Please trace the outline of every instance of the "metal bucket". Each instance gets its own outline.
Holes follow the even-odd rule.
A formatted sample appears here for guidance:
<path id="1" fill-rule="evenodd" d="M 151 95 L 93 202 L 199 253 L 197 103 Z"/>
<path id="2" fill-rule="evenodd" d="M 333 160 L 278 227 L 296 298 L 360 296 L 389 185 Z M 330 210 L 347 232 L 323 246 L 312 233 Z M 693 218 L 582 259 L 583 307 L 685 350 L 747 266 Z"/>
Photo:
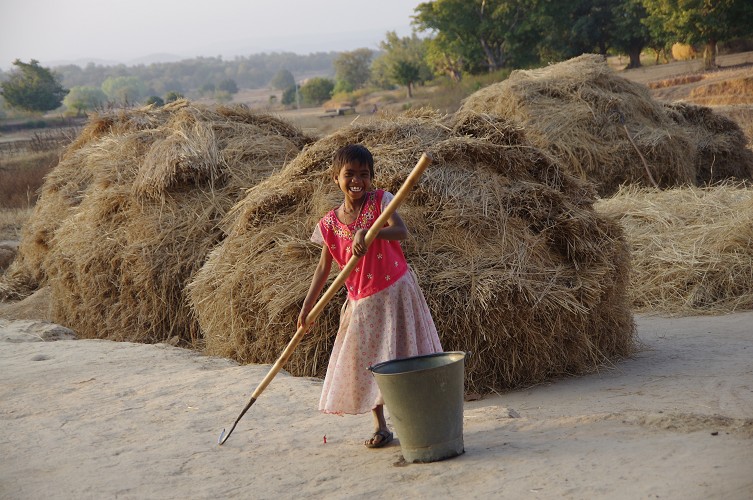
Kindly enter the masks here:
<path id="1" fill-rule="evenodd" d="M 462 429 L 463 422 L 464 352 L 446 352 L 387 361 L 370 367 L 382 394 L 393 424 L 398 435 L 403 456 L 407 462 L 434 462 L 459 455 L 464 452 Z"/>

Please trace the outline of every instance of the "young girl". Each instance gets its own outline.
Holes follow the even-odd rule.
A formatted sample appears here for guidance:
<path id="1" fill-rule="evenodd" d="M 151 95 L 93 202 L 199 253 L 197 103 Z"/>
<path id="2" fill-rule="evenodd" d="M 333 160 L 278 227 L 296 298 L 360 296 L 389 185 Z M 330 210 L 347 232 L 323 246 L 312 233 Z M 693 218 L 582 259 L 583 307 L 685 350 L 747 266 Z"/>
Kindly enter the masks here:
<path id="1" fill-rule="evenodd" d="M 368 249 L 365 244 L 365 234 L 393 197 L 388 191 L 370 189 L 374 175 L 373 158 L 368 149 L 361 145 L 348 145 L 339 149 L 334 156 L 332 174 L 334 182 L 344 194 L 343 203 L 325 215 L 318 223 L 310 240 L 322 245 L 322 253 L 298 319 L 298 326 L 302 326 L 327 280 L 333 258 L 343 268 L 353 254 L 362 258 L 345 283 L 349 296 L 341 315 L 340 324 L 327 370 L 319 406 L 321 412 L 339 414 L 361 414 L 372 410 L 375 433 L 364 444 L 370 448 L 381 448 L 394 439 L 385 421 L 382 396 L 368 368 L 380 362 L 443 351 L 426 302 L 415 277 L 404 257 L 399 241 L 408 238 L 408 229 L 395 211 Z"/>

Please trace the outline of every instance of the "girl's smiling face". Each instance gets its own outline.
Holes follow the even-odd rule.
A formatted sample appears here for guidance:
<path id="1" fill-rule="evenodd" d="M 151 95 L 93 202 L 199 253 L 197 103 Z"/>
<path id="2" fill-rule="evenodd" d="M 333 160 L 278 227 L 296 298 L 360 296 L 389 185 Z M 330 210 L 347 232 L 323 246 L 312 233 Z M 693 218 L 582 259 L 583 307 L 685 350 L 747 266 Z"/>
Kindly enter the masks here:
<path id="1" fill-rule="evenodd" d="M 366 192 L 370 190 L 372 181 L 370 168 L 367 164 L 355 163 L 346 163 L 340 170 L 338 175 L 333 179 L 340 189 L 351 202 L 359 202 Z"/>

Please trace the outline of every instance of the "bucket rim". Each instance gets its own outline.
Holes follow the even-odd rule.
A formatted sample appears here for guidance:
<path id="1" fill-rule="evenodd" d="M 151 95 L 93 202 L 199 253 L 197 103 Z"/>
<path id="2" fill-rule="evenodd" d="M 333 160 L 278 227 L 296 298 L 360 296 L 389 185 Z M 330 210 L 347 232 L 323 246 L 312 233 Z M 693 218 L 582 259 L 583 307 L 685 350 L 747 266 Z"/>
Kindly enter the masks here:
<path id="1" fill-rule="evenodd" d="M 375 373 L 375 370 L 385 365 L 396 362 L 413 360 L 452 355 L 459 355 L 462 357 L 452 362 L 455 363 L 463 360 L 469 353 L 465 351 L 445 351 L 434 353 L 400 358 L 384 361 L 368 367 L 368 370 L 374 375 L 385 376 L 400 375 L 405 373 L 407 371 L 391 373 Z M 414 370 L 410 370 L 410 372 L 421 372 L 429 370 L 434 370 L 440 368 L 435 366 L 436 367 L 430 367 Z"/>

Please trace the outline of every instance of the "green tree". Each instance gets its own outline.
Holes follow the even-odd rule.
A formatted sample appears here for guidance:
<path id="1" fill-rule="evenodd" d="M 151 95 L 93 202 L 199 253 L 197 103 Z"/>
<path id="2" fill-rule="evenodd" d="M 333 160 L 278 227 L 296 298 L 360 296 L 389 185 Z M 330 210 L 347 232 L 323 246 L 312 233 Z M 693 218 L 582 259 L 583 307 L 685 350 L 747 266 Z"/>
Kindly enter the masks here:
<path id="1" fill-rule="evenodd" d="M 318 77 L 314 77 L 306 81 L 300 88 L 300 95 L 304 102 L 315 105 L 319 105 L 328 100 L 332 95 L 334 88 L 334 82 L 330 79 Z"/>
<path id="2" fill-rule="evenodd" d="M 448 75 L 454 81 L 459 82 L 465 69 L 465 59 L 462 54 L 462 51 L 453 47 L 453 42 L 439 32 L 435 37 L 425 41 L 426 47 L 426 61 L 433 69 L 435 73 Z"/>
<path id="3" fill-rule="evenodd" d="M 119 76 L 117 77 L 108 77 L 102 84 L 102 90 L 107 96 L 112 101 L 124 104 L 133 104 L 143 97 L 147 95 L 147 88 L 141 79 L 135 76 Z"/>
<path id="4" fill-rule="evenodd" d="M 95 87 L 85 86 L 77 86 L 71 88 L 69 92 L 63 100 L 63 104 L 69 109 L 74 109 L 79 116 L 85 111 L 92 110 L 103 106 L 107 100 L 107 97 L 101 89 Z"/>
<path id="5" fill-rule="evenodd" d="M 284 90 L 296 84 L 295 79 L 293 74 L 289 70 L 285 69 L 280 69 L 270 83 L 273 88 L 280 90 Z"/>
<path id="6" fill-rule="evenodd" d="M 145 101 L 145 104 L 148 105 L 154 104 L 156 107 L 160 107 L 164 105 L 166 103 L 165 102 L 162 98 L 158 96 L 152 95 Z"/>
<path id="7" fill-rule="evenodd" d="M 435 33 L 433 49 L 434 54 L 445 53 L 441 60 L 461 62 L 466 71 L 476 73 L 485 70 L 491 72 L 504 67 L 518 65 L 530 59 L 535 53 L 538 30 L 535 13 L 539 10 L 539 0 L 436 0 L 419 4 L 416 8 L 413 24 L 420 30 Z"/>
<path id="8" fill-rule="evenodd" d="M 208 82 L 210 83 L 203 83 L 199 89 L 199 93 L 202 95 L 207 94 L 212 94 L 215 92 L 216 88 L 214 83 Z"/>
<path id="9" fill-rule="evenodd" d="M 614 29 L 612 37 L 613 46 L 618 50 L 627 54 L 629 58 L 629 62 L 626 69 L 641 67 L 640 55 L 644 47 L 650 44 L 651 38 L 649 28 L 642 22 L 648 16 L 640 0 L 621 0 L 614 8 L 613 12 L 614 20 Z"/>
<path id="10" fill-rule="evenodd" d="M 217 88 L 218 91 L 223 91 L 229 94 L 236 94 L 239 90 L 235 80 L 229 78 L 225 79 L 218 83 Z"/>
<path id="11" fill-rule="evenodd" d="M 281 102 L 284 105 L 288 105 L 296 103 L 297 93 L 297 89 L 295 84 L 294 84 L 284 90 L 282 95 Z"/>
<path id="12" fill-rule="evenodd" d="M 407 87 L 407 97 L 412 99 L 412 86 L 420 78 L 420 67 L 416 64 L 412 62 L 404 60 L 398 60 L 392 68 L 392 78 L 398 83 Z"/>
<path id="13" fill-rule="evenodd" d="M 646 46 L 655 52 L 655 63 L 658 64 L 661 56 L 664 55 L 665 62 L 668 62 L 667 54 L 670 48 L 674 35 L 670 32 L 662 19 L 655 16 L 648 15 L 641 20 L 642 24 L 646 27 L 649 33 L 649 38 Z"/>
<path id="14" fill-rule="evenodd" d="M 415 83 L 430 80 L 433 76 L 432 70 L 426 61 L 427 48 L 425 40 L 419 38 L 415 33 L 408 37 L 400 37 L 394 32 L 388 32 L 385 39 L 380 44 L 383 54 L 373 61 L 371 66 L 373 82 L 381 81 L 383 87 L 392 84 L 404 85 L 408 86 L 408 95 L 412 97 L 412 88 Z"/>
<path id="15" fill-rule="evenodd" d="M 54 110 L 61 106 L 63 99 L 68 92 L 59 81 L 58 76 L 46 68 L 40 66 L 38 61 L 33 59 L 27 64 L 17 59 L 12 63 L 17 69 L 13 71 L 8 79 L 0 84 L 3 97 L 8 106 L 34 112 L 42 112 Z"/>
<path id="16" fill-rule="evenodd" d="M 334 60 L 335 78 L 338 87 L 345 89 L 354 90 L 363 87 L 369 79 L 370 75 L 370 65 L 373 53 L 370 49 L 363 48 L 348 52 L 343 52 Z"/>
<path id="17" fill-rule="evenodd" d="M 539 3 L 540 39 L 538 44 L 540 57 L 544 60 L 562 60 L 583 54 L 596 52 L 605 55 L 612 45 L 615 29 L 615 8 L 625 0 L 575 0 L 568 2 L 549 2 L 543 1 Z"/>
<path id="18" fill-rule="evenodd" d="M 706 69 L 712 69 L 716 67 L 716 55 L 717 43 L 735 38 L 753 35 L 753 2 L 749 0 L 643 0 L 643 4 L 649 15 L 664 23 L 666 29 L 677 37 L 680 41 L 691 44 L 704 43 L 704 65 Z"/>
<path id="19" fill-rule="evenodd" d="M 173 102 L 184 98 L 184 95 L 178 92 L 174 91 L 169 91 L 165 96 L 164 102 L 168 103 Z"/>

